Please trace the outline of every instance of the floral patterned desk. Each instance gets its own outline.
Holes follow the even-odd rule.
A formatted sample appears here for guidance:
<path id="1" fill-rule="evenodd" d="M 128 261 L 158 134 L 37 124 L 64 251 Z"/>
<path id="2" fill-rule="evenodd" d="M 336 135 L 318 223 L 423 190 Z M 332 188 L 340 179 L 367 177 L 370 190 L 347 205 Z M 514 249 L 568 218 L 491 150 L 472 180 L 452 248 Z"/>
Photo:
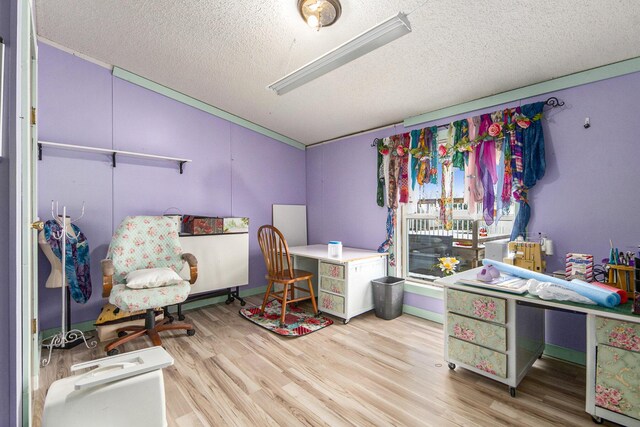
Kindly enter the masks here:
<path id="1" fill-rule="evenodd" d="M 374 308 L 371 281 L 385 276 L 387 271 L 387 254 L 369 250 L 344 247 L 340 258 L 333 258 L 328 256 L 328 245 L 317 245 L 290 247 L 289 251 L 293 259 L 294 268 L 314 272 L 314 281 L 319 288 L 317 293 L 319 310 L 338 317 L 342 318 L 345 324 L 353 317 L 370 310 Z"/>
<path id="2" fill-rule="evenodd" d="M 445 340 L 445 359 L 452 370 L 460 366 L 508 385 L 513 397 L 518 385 L 544 350 L 544 309 L 562 310 L 585 314 L 587 327 L 587 360 L 586 411 L 598 422 L 605 419 L 624 425 L 640 426 L 640 316 L 631 314 L 631 302 L 612 309 L 596 306 L 556 301 L 545 301 L 527 294 L 518 295 L 457 283 L 458 279 L 475 277 L 479 269 L 473 269 L 435 281 L 445 287 L 445 329 L 447 333 Z"/>

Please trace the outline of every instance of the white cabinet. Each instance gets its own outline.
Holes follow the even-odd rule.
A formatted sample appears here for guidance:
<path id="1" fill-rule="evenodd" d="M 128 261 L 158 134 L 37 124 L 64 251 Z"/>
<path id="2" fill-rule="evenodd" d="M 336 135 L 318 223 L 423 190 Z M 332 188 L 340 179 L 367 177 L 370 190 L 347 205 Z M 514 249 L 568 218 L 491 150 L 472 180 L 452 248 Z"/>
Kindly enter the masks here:
<path id="1" fill-rule="evenodd" d="M 248 284 L 249 242 L 249 233 L 239 233 L 237 234 L 202 235 L 185 235 L 180 237 L 183 252 L 193 254 L 198 262 L 198 279 L 191 289 L 191 295 L 195 295 Z M 189 276 L 189 268 L 186 264 L 180 275 L 188 280 Z"/>
<path id="2" fill-rule="evenodd" d="M 343 248 L 343 256 L 339 259 L 333 259 L 328 257 L 327 245 L 311 245 L 290 248 L 290 253 L 293 257 L 294 268 L 312 271 L 317 278 L 318 309 L 329 314 L 342 318 L 346 324 L 351 318 L 374 308 L 371 281 L 386 276 L 387 259 L 385 254 L 359 249 Z"/>

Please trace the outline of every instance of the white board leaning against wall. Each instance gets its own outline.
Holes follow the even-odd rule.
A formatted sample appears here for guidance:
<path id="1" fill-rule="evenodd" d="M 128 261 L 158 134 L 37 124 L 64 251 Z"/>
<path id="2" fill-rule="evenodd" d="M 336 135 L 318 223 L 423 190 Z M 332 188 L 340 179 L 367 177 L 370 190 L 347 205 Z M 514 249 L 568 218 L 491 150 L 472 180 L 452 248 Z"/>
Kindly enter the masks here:
<path id="1" fill-rule="evenodd" d="M 307 246 L 307 240 L 306 205 L 278 205 L 274 204 L 272 214 L 272 224 L 281 231 L 287 241 L 288 247 L 301 246 Z"/>

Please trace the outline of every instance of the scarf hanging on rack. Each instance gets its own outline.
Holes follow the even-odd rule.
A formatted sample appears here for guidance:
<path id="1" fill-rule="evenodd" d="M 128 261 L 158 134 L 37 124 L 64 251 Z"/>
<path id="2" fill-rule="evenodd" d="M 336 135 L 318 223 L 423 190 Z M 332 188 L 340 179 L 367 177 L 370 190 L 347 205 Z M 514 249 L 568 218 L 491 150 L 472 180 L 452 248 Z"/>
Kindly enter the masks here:
<path id="1" fill-rule="evenodd" d="M 92 293 L 92 289 L 90 271 L 90 260 L 89 245 L 85 235 L 75 224 L 69 224 L 76 237 L 67 234 L 65 248 L 65 275 L 68 283 L 71 296 L 76 303 L 86 303 Z M 62 234 L 62 227 L 56 220 L 47 220 L 44 225 L 44 235 L 54 254 L 58 259 L 62 260 L 62 254 L 61 241 L 53 236 Z"/>
<path id="2" fill-rule="evenodd" d="M 494 185 L 497 181 L 495 141 L 491 135 L 493 123 L 488 113 L 481 116 L 481 124 L 478 132 L 484 140 L 478 147 L 478 176 L 484 188 L 483 199 L 483 216 L 487 225 L 492 225 L 494 221 L 494 208 L 495 200 Z"/>
<path id="3" fill-rule="evenodd" d="M 544 177 L 546 166 L 545 155 L 544 138 L 542 126 L 542 121 L 544 102 L 538 102 L 536 103 L 523 105 L 521 109 L 524 116 L 531 118 L 531 124 L 523 132 L 523 141 L 524 151 L 523 156 L 524 170 L 523 183 L 529 189 L 535 186 L 536 182 Z"/>
<path id="4" fill-rule="evenodd" d="M 409 149 L 410 157 L 410 165 L 409 165 L 411 172 L 411 190 L 414 190 L 417 179 L 418 172 L 420 168 L 420 158 L 415 155 L 414 154 L 419 145 L 420 138 L 422 131 L 420 130 L 412 130 L 410 133 L 410 151 Z"/>
<path id="5" fill-rule="evenodd" d="M 398 200 L 399 182 L 402 159 L 398 154 L 398 150 L 403 153 L 403 149 L 400 140 L 402 137 L 395 135 L 390 138 L 390 151 L 388 155 L 389 160 L 388 179 L 386 179 L 388 192 L 387 199 L 388 208 L 396 209 L 398 206 Z"/>
<path id="6" fill-rule="evenodd" d="M 510 139 L 511 145 L 513 182 L 513 195 L 516 201 L 520 202 L 521 199 L 526 199 L 526 190 L 524 190 L 523 179 L 523 155 L 522 134 L 523 128 L 519 125 L 515 126 L 514 137 Z M 515 108 L 515 117 L 520 116 L 520 107 Z"/>
<path id="7" fill-rule="evenodd" d="M 536 184 L 537 180 L 541 179 L 544 175 L 546 167 L 544 144 L 544 138 L 541 120 L 543 116 L 543 108 L 545 104 L 541 102 L 521 106 L 521 111 L 524 118 L 522 122 L 527 123 L 527 127 L 521 130 L 522 154 L 522 183 L 519 189 L 519 200 L 520 208 L 515 220 L 511 236 L 512 240 L 520 236 L 525 237 L 526 232 L 526 228 L 530 219 L 531 212 L 531 208 L 527 198 L 528 190 Z M 518 127 L 522 127 L 518 121 Z"/>
<path id="8" fill-rule="evenodd" d="M 428 128 L 429 132 L 429 138 L 430 139 L 426 140 L 430 148 L 430 167 L 428 175 L 430 180 L 426 183 L 437 184 L 437 178 L 438 156 L 438 126 L 433 126 L 430 128 Z"/>
<path id="9" fill-rule="evenodd" d="M 468 207 L 468 213 L 472 215 L 476 214 L 476 201 L 482 199 L 482 193 L 477 193 L 476 181 L 478 181 L 477 174 L 477 150 L 475 149 L 475 145 L 470 145 L 470 151 L 467 156 L 467 163 L 465 173 L 464 196 L 464 200 Z M 468 129 L 470 142 L 476 138 L 477 132 L 477 128 L 473 118 L 467 120 L 469 131 Z"/>
<path id="10" fill-rule="evenodd" d="M 399 159 L 399 173 L 398 177 L 399 199 L 399 203 L 408 203 L 409 199 L 409 158 L 410 136 L 408 132 L 399 137 L 398 147 L 396 149 L 396 153 Z"/>
<path id="11" fill-rule="evenodd" d="M 505 165 L 504 156 L 505 158 L 504 148 L 506 144 L 504 136 L 496 140 L 496 161 L 497 183 L 495 195 L 496 197 L 496 215 L 495 222 L 498 223 L 508 205 L 505 206 L 502 196 L 504 183 Z"/>
<path id="12" fill-rule="evenodd" d="M 425 179 L 427 176 L 428 171 L 427 164 L 430 155 L 429 148 L 425 142 L 425 135 L 428 131 L 426 128 L 421 130 L 415 130 L 411 132 L 412 136 L 412 148 L 410 152 L 412 164 L 412 190 L 417 182 L 420 187 L 425 183 Z M 415 142 L 415 147 L 413 143 L 414 139 L 413 140 L 414 131 L 417 136 Z"/>
<path id="13" fill-rule="evenodd" d="M 488 131 L 489 136 L 494 138 L 495 148 L 496 170 L 496 182 L 495 201 L 496 205 L 495 212 L 495 222 L 497 223 L 508 208 L 508 202 L 505 208 L 502 196 L 505 170 L 504 153 L 505 140 L 504 123 L 504 118 L 503 111 L 499 110 L 491 114 L 492 124 Z"/>
<path id="14" fill-rule="evenodd" d="M 396 265 L 395 256 L 395 247 L 393 239 L 394 234 L 396 225 L 396 210 L 389 207 L 388 210 L 386 224 L 386 239 L 379 247 L 377 251 L 381 253 L 389 252 L 388 261 L 390 267 L 394 267 Z"/>
<path id="15" fill-rule="evenodd" d="M 374 142 L 377 147 L 377 190 L 376 200 L 378 206 L 383 207 L 385 203 L 384 202 L 385 178 L 383 156 L 382 151 L 384 148 L 384 143 L 382 139 L 375 139 Z"/>
<path id="16" fill-rule="evenodd" d="M 438 151 L 439 159 L 442 165 L 441 187 L 440 210 L 440 218 L 446 230 L 451 230 L 453 224 L 452 220 L 453 190 L 453 169 L 452 164 L 453 138 L 454 126 L 449 126 L 447 133 L 447 140 L 443 143 L 439 144 Z"/>
<path id="17" fill-rule="evenodd" d="M 456 127 L 453 144 L 454 146 L 453 161 L 453 166 L 465 172 L 465 163 L 468 163 L 469 142 L 469 128 L 467 118 L 454 122 Z"/>
<path id="18" fill-rule="evenodd" d="M 389 154 L 391 150 L 391 139 L 387 137 L 383 139 L 382 147 L 381 151 L 383 155 L 383 175 L 385 183 L 385 187 L 384 200 L 387 207 L 390 205 L 389 197 L 390 175 L 390 156 Z"/>
<path id="19" fill-rule="evenodd" d="M 515 124 L 513 121 L 513 114 L 514 110 L 510 109 L 506 109 L 503 114 L 507 130 L 505 130 L 503 151 L 504 153 L 504 176 L 501 197 L 503 204 L 511 204 L 512 184 L 513 176 L 511 158 L 512 158 L 511 149 L 515 142 Z"/>
<path id="20" fill-rule="evenodd" d="M 474 152 L 470 155 L 475 155 L 476 167 L 476 178 L 473 182 L 474 186 L 473 194 L 476 202 L 481 202 L 483 199 L 484 190 L 482 181 L 479 176 L 478 172 L 479 168 L 478 158 L 479 154 L 479 143 L 477 140 L 473 142 L 475 143 Z M 469 121 L 473 123 L 475 130 L 475 139 L 477 139 L 479 134 L 480 134 L 479 130 L 481 125 L 481 116 L 475 116 Z"/>

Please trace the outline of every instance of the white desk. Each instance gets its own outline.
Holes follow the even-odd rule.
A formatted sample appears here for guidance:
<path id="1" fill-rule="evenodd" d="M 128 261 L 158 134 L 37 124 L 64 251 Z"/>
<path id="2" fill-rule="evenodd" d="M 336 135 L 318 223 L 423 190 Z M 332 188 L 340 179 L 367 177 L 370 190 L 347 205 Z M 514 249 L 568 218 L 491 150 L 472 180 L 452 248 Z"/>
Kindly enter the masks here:
<path id="1" fill-rule="evenodd" d="M 314 272 L 314 286 L 317 290 L 319 310 L 333 315 L 342 318 L 345 324 L 353 317 L 357 315 L 373 309 L 373 296 L 370 281 L 387 275 L 387 254 L 369 250 L 350 248 L 343 248 L 341 259 L 328 257 L 328 245 L 310 245 L 289 248 L 294 268 Z"/>
<path id="2" fill-rule="evenodd" d="M 640 348 L 637 344 L 640 336 L 640 316 L 631 314 L 631 301 L 612 309 L 598 306 L 556 301 L 546 301 L 527 294 L 519 295 L 456 283 L 462 277 L 475 278 L 480 267 L 435 281 L 445 287 L 445 359 L 452 370 L 458 365 L 482 375 L 509 385 L 513 396 L 517 386 L 544 349 L 544 309 L 562 310 L 585 314 L 587 327 L 586 382 L 586 411 L 597 421 L 605 419 L 625 425 L 640 426 Z M 607 396 L 614 389 L 623 397 L 616 403 L 611 403 Z M 615 337 L 621 330 L 630 339 L 622 341 Z M 604 408 L 607 404 L 615 406 L 611 410 Z M 595 405 L 600 400 L 601 406 Z"/>

